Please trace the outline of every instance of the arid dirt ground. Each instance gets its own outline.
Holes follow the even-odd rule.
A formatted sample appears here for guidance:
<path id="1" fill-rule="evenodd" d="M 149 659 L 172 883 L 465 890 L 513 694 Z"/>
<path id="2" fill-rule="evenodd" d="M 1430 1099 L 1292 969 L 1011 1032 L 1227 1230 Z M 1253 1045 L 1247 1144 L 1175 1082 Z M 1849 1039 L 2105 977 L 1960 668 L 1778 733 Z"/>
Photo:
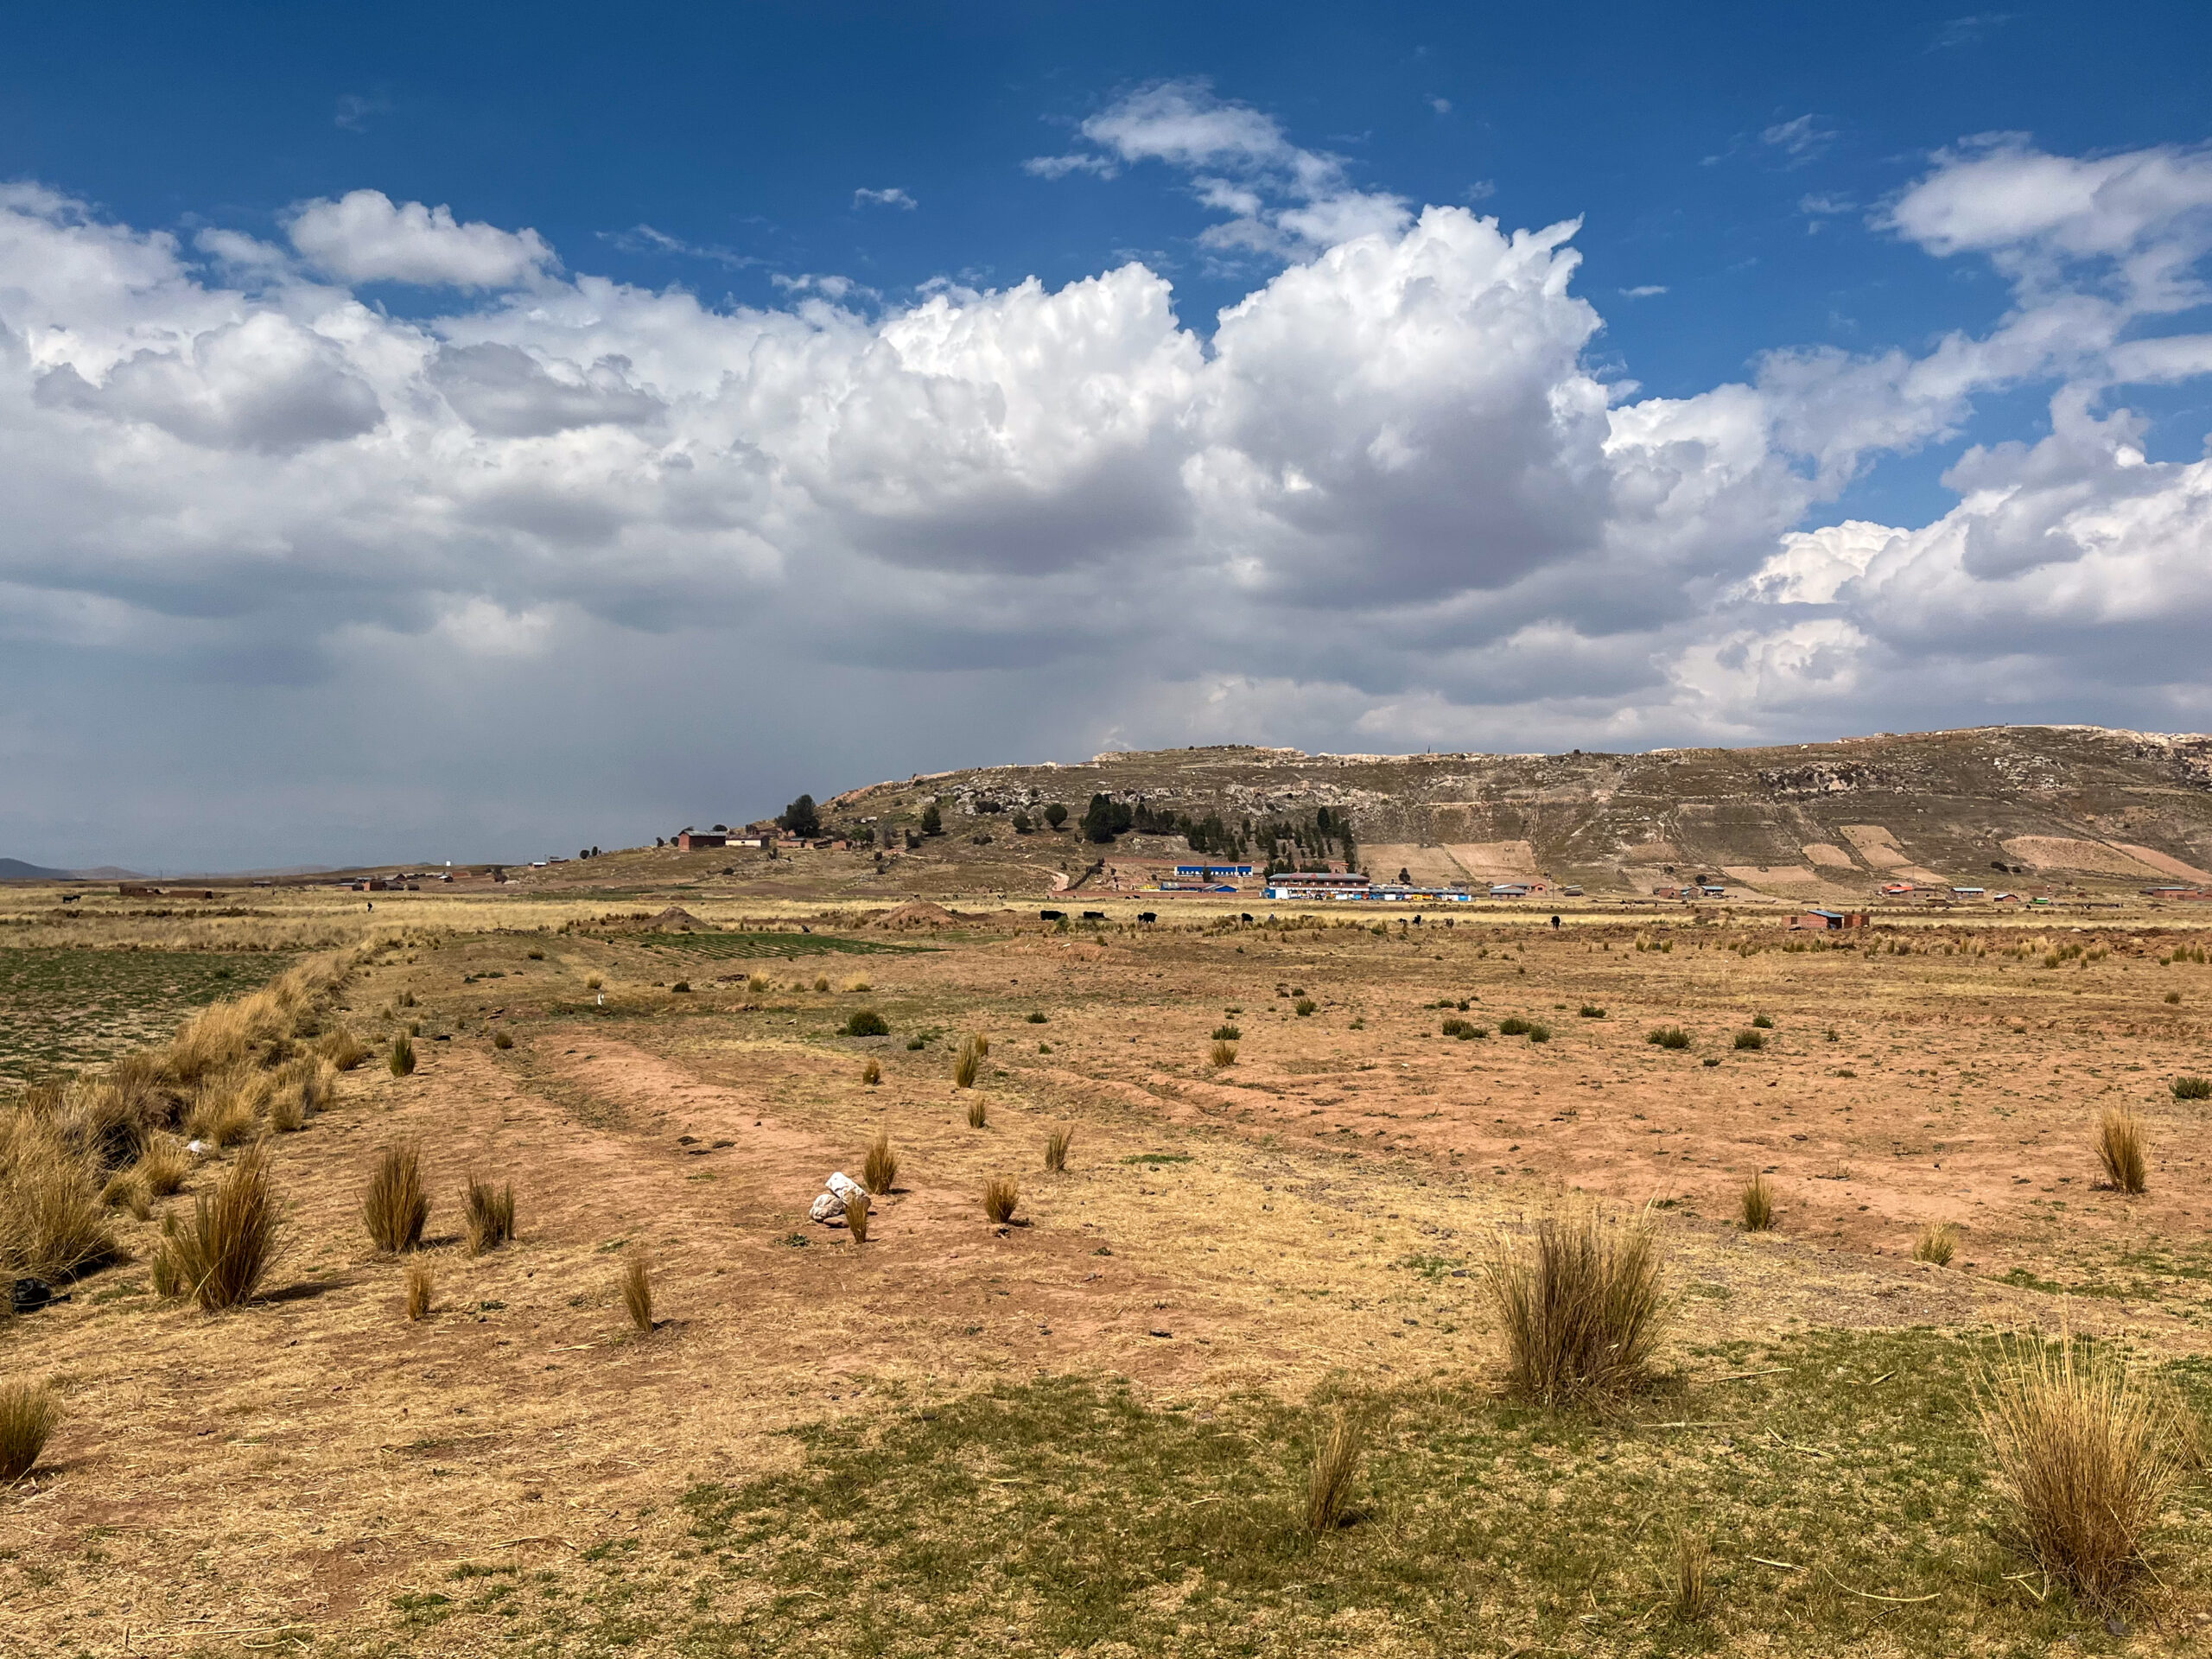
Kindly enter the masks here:
<path id="1" fill-rule="evenodd" d="M 577 898 L 402 896 L 374 914 L 383 948 L 334 1014 L 381 1051 L 401 1022 L 420 1022 L 416 1071 L 353 1071 L 334 1107 L 270 1144 L 288 1212 L 285 1252 L 259 1301 L 216 1317 L 154 1299 L 145 1268 L 160 1221 L 123 1224 L 135 1254 L 2 1332 L 6 1376 L 54 1378 L 67 1414 L 34 1478 L 0 1494 L 0 1650 L 27 1653 L 1753 1652 L 2185 1651 L 2212 1637 L 2211 1494 L 2192 1484 L 2145 1595 L 2119 1615 L 2072 1606 L 2005 1554 L 1981 1473 L 1932 1452 L 1912 1492 L 1849 1511 L 1939 1419 L 1963 1436 L 1968 1357 L 1992 1331 L 2070 1325 L 2117 1341 L 2191 1391 L 2212 1369 L 2212 1108 L 2174 1096 L 2174 1077 L 2207 1072 L 2212 966 L 2169 957 L 2202 936 L 2139 917 L 2085 932 L 2007 921 L 1885 925 L 1846 949 L 1788 950 L 1777 924 L 1491 917 L 1377 930 L 1327 915 L 1243 926 L 1230 909 L 1059 929 L 1020 910 L 891 931 L 841 915 L 684 899 L 711 932 L 650 931 Z M 1573 1190 L 1662 1211 L 1680 1314 L 1663 1395 L 1630 1420 L 1547 1429 L 1491 1402 L 1498 1344 L 1480 1272 L 1495 1235 Z M 1237 1484 L 1295 1469 L 1309 1406 L 1356 1396 L 1386 1418 L 1371 1514 L 1310 1557 L 1210 1567 L 1243 1545 L 1207 1532 L 1103 1602 L 1104 1568 L 1013 1570 L 1058 1514 L 1095 1514 L 1108 1458 L 1064 1422 L 1037 1452 L 1031 1411 L 1066 1387 L 1154 1451 L 1129 1503 L 1180 1478 L 1173 1433 L 1234 1422 L 1244 1459 L 1190 1503 L 1259 1529 L 1266 1500 Z M 432 1178 L 432 1316 L 404 1319 L 402 1263 L 372 1252 L 358 1208 L 372 1156 L 398 1138 L 419 1141 Z M 1651 1614 L 1650 1576 L 1681 1503 L 1713 1535 L 1720 1609 L 1688 1630 Z M 902 1162 L 864 1246 L 806 1209 L 882 1128 Z M 2107 1102 L 2143 1115 L 2153 1147 L 2148 1192 L 2131 1199 L 2101 1187 L 2090 1135 Z M 519 1241 L 474 1258 L 459 1241 L 460 1189 L 472 1174 L 514 1183 Z M 1494 1529 L 1435 1581 L 1403 1563 L 1440 1520 L 1427 1455 L 1457 1458 L 1452 1523 Z M 266 925 L 302 950 L 370 925 L 304 899 Z M 652 1262 L 658 1325 L 631 1329 L 616 1282 L 631 1252 Z M 1583 1555 L 1515 1565 L 1548 1515 L 1603 1541 Z M 948 1527 L 988 1566 L 912 1565 L 902 1548 Z M 1773 1234 L 1735 1227 L 1737 1192 L 1763 1171 L 1777 1194 Z M 969 1032 L 991 1039 L 974 1094 L 952 1086 L 953 1050 Z M 980 1192 L 999 1173 L 1019 1178 L 1017 1225 L 990 1226 Z M 1961 1229 L 1950 1268 L 1909 1259 L 1928 1221 Z M 1871 1428 L 1853 1416 L 1885 1388 L 1917 1389 Z M 1045 1134 L 1074 1128 L 1066 1173 L 1044 1173 Z M 837 1034 L 861 1007 L 881 1012 L 890 1037 Z M 1478 1423 L 1491 1440 L 1460 1446 L 1431 1422 Z M 1221 1026 L 1239 1031 L 1233 1065 L 1208 1058 Z M 1511 1015 L 1548 1027 L 1548 1041 L 1497 1032 Z M 1662 1049 L 1646 1033 L 1678 1024 L 1692 1046 Z"/>

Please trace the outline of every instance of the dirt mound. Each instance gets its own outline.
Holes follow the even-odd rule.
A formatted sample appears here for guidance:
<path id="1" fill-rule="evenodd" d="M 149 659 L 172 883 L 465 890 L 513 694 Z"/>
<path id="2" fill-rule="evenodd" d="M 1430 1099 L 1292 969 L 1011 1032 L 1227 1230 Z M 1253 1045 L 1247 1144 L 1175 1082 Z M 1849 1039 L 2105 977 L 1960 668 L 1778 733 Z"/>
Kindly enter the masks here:
<path id="1" fill-rule="evenodd" d="M 670 906 L 649 919 L 646 925 L 651 931 L 712 931 L 710 925 L 679 906 Z"/>
<path id="2" fill-rule="evenodd" d="M 880 927 L 901 928 L 950 925 L 963 919 L 953 912 L 931 902 L 914 900 L 901 905 L 875 918 L 870 925 Z"/>

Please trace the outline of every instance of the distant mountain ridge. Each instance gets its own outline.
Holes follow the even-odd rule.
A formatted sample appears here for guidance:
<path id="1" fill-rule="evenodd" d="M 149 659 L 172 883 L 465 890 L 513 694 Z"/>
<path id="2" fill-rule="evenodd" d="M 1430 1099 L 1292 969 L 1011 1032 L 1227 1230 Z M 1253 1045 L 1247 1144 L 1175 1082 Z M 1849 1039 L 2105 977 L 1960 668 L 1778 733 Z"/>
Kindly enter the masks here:
<path id="1" fill-rule="evenodd" d="M 38 866 L 11 858 L 0 858 L 0 880 L 133 880 L 143 879 L 137 873 L 114 867 L 100 867 L 86 869 L 61 869 Z"/>
<path id="2" fill-rule="evenodd" d="M 935 804 L 952 842 L 1056 801 L 1079 817 L 1094 792 L 1198 821 L 1216 814 L 1231 829 L 1312 821 L 1319 807 L 1351 823 L 1367 869 L 1426 882 L 1515 880 L 1541 874 L 1595 890 L 1636 892 L 1706 874 L 1736 887 L 1819 903 L 1892 881 L 2027 889 L 2044 886 L 2212 885 L 2212 736 L 2138 733 L 2090 727 L 1996 727 L 1743 749 L 1663 749 L 1643 753 L 1326 755 L 1245 746 L 1100 754 L 1089 763 L 967 769 L 855 789 L 824 805 L 835 820 L 912 823 Z M 1255 860 L 1268 854 L 1255 836 L 1245 846 Z"/>

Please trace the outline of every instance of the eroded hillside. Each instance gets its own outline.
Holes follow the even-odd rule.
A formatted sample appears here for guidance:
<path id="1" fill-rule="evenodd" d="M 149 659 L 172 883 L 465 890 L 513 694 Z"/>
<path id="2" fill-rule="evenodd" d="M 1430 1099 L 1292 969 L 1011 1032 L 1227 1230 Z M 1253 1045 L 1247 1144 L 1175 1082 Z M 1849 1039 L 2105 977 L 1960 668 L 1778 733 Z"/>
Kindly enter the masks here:
<path id="1" fill-rule="evenodd" d="M 1094 794 L 1198 821 L 1217 815 L 1262 860 L 1270 823 L 1311 824 L 1321 807 L 1354 828 L 1363 864 L 1381 874 L 1405 868 L 1418 880 L 1502 880 L 1541 874 L 1598 890 L 1637 890 L 1692 874 L 1717 873 L 1733 886 L 1810 899 L 1864 893 L 1884 880 L 2133 888 L 2160 882 L 2212 883 L 2212 739 L 2082 728 L 2021 727 L 1872 737 L 1770 748 L 1664 750 L 1647 753 L 1323 755 L 1243 746 L 1104 754 L 1086 764 L 1001 766 L 925 775 L 848 791 L 825 809 L 840 823 L 917 828 L 929 806 L 939 809 L 947 853 L 1012 832 L 1010 815 L 1060 804 L 1078 817 Z"/>

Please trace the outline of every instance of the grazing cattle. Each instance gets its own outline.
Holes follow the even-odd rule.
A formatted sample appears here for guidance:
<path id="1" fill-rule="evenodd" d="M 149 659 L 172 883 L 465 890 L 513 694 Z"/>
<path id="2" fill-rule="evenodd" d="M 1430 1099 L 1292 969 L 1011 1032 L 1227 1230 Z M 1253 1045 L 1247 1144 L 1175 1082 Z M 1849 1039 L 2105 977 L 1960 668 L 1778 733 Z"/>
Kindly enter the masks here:
<path id="1" fill-rule="evenodd" d="M 1105 912 L 1088 910 L 1082 912 L 1082 919 L 1088 921 L 1104 921 L 1106 918 Z"/>
<path id="2" fill-rule="evenodd" d="M 1156 922 L 1157 918 L 1156 912 L 1147 912 L 1139 913 L 1137 919 L 1142 924 L 1151 924 Z"/>
<path id="3" fill-rule="evenodd" d="M 1065 919 L 1065 912 L 1056 909 L 1043 909 L 1039 912 L 1040 920 L 1047 922 L 1058 922 Z"/>

